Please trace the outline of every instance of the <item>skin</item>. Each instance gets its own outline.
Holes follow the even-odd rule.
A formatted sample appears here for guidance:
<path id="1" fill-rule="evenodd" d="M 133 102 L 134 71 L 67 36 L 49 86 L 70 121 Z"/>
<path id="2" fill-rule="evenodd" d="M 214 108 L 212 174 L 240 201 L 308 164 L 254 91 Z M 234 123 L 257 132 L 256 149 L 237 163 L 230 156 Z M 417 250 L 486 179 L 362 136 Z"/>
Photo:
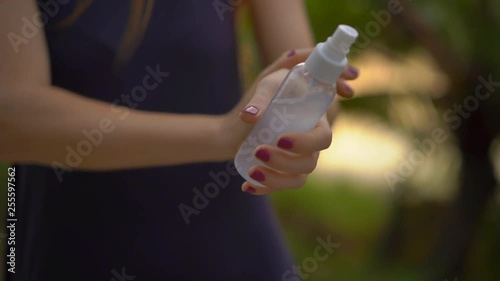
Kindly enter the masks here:
<path id="1" fill-rule="evenodd" d="M 0 161 L 27 164 L 52 165 L 56 162 L 75 170 L 112 170 L 164 166 L 213 161 L 224 161 L 232 159 L 252 127 L 265 110 L 273 94 L 290 68 L 306 59 L 312 49 L 299 49 L 291 57 L 289 49 L 301 47 L 309 42 L 290 42 L 291 47 L 270 44 L 265 47 L 268 59 L 275 59 L 261 74 L 234 109 L 223 115 L 174 114 L 157 112 L 147 112 L 121 107 L 119 114 L 111 110 L 111 104 L 87 98 L 67 90 L 51 85 L 50 62 L 43 29 L 26 44 L 20 45 L 20 52 L 15 54 L 6 35 L 10 32 L 20 33 L 23 23 L 19 19 L 26 17 L 30 19 L 38 11 L 34 0 L 7 0 L 2 3 L 0 33 L 0 69 Z M 259 167 L 266 175 L 265 183 L 270 188 L 253 192 L 258 195 L 288 188 L 297 188 L 303 184 L 307 175 L 315 167 L 319 151 L 328 147 L 331 141 L 330 123 L 325 115 L 311 132 L 300 134 L 289 134 L 284 136 L 293 141 L 294 147 L 288 151 L 266 146 L 272 156 L 268 165 L 279 171 Z M 74 148 L 85 138 L 81 131 L 99 128 L 99 123 L 108 118 L 115 127 L 114 131 L 104 136 L 102 143 L 93 147 L 92 153 L 84 158 L 83 162 L 75 167 L 66 166 L 67 146 Z M 349 98 L 353 94 L 342 86 L 343 79 L 354 79 L 357 75 L 346 69 L 339 84 L 339 94 Z M 242 111 L 249 106 L 257 107 L 259 111 L 255 116 Z M 250 186 L 246 182 L 241 188 L 248 192 Z M 121 118 L 123 111 L 127 113 L 126 118 Z M 337 112 L 334 105 L 331 112 Z"/>

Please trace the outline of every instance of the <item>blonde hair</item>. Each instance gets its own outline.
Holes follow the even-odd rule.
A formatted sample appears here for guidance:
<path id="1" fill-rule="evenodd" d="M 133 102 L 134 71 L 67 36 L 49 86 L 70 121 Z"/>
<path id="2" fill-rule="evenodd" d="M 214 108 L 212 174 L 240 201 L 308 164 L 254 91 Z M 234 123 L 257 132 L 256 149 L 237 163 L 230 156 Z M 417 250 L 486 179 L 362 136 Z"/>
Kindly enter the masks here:
<path id="1" fill-rule="evenodd" d="M 145 32 L 150 21 L 154 4 L 154 0 L 130 0 L 130 11 L 128 20 L 122 36 L 115 60 L 115 66 L 122 66 L 133 54 L 139 44 L 142 40 Z M 75 8 L 69 16 L 54 25 L 57 28 L 66 28 L 74 24 L 79 17 L 88 9 L 92 2 L 92 0 L 82 0 L 77 3 Z"/>

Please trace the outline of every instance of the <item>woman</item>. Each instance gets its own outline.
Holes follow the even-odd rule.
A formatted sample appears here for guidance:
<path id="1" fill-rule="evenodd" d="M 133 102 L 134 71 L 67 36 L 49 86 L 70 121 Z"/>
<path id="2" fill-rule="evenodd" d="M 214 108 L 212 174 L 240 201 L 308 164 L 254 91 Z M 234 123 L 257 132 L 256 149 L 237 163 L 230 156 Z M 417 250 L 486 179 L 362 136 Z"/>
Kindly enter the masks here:
<path id="1" fill-rule="evenodd" d="M 230 161 L 253 124 L 259 119 L 288 69 L 307 58 L 313 44 L 302 2 L 297 0 L 251 1 L 260 48 L 267 67 L 243 97 L 238 73 L 234 27 L 234 1 L 101 1 L 62 1 L 4 0 L 1 5 L 0 78 L 0 160 L 17 164 L 17 218 L 16 274 L 8 274 L 10 280 L 255 280 L 279 280 L 292 263 L 267 199 L 261 196 L 281 189 L 299 188 L 315 166 L 319 151 L 328 147 L 331 140 L 330 124 L 335 108 L 311 132 L 284 135 L 288 142 L 285 147 L 263 146 L 273 170 L 259 166 L 253 168 L 264 174 L 266 189 L 254 188 L 235 173 Z M 338 84 L 341 96 L 350 97 L 354 93 L 343 81 L 357 78 L 357 71 L 349 66 Z M 43 28 L 34 18 L 47 19 Z"/>

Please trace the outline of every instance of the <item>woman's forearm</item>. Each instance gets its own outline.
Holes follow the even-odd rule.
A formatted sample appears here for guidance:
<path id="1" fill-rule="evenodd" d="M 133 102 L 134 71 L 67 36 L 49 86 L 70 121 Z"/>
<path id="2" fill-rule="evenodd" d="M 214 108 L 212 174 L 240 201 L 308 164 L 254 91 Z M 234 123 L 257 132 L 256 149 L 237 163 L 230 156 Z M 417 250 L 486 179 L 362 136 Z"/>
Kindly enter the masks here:
<path id="1" fill-rule="evenodd" d="M 253 22 L 260 51 L 265 64 L 269 64 L 287 50 L 314 47 L 314 41 L 305 5 L 303 0 L 251 0 Z"/>
<path id="2" fill-rule="evenodd" d="M 21 163 L 33 163 L 66 167 L 71 169 L 102 170 L 146 167 L 223 160 L 228 157 L 225 153 L 223 144 L 219 140 L 218 130 L 219 116 L 186 115 L 144 112 L 117 105 L 89 99 L 56 87 L 25 88 L 17 87 L 8 89 L 0 89 L 0 129 L 0 138 L 2 142 L 0 149 L 0 160 Z"/>

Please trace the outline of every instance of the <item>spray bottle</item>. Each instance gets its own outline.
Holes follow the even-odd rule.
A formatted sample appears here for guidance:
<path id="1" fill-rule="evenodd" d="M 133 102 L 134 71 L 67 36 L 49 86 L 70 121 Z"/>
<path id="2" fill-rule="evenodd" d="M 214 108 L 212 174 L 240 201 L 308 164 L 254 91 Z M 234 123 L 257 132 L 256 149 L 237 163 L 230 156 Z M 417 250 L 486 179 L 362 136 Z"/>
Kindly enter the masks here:
<path id="1" fill-rule="evenodd" d="M 351 46 L 359 35 L 354 28 L 346 25 L 340 25 L 331 37 L 325 42 L 318 44 L 305 62 L 299 64 L 292 68 L 278 89 L 268 107 L 261 118 L 255 125 L 235 156 L 235 167 L 242 177 L 257 187 L 265 186 L 249 177 L 248 172 L 253 166 L 266 164 L 256 159 L 253 153 L 258 145 L 265 144 L 276 144 L 280 135 L 291 132 L 307 132 L 313 129 L 327 110 L 336 93 L 336 83 L 347 63 L 347 55 Z"/>

